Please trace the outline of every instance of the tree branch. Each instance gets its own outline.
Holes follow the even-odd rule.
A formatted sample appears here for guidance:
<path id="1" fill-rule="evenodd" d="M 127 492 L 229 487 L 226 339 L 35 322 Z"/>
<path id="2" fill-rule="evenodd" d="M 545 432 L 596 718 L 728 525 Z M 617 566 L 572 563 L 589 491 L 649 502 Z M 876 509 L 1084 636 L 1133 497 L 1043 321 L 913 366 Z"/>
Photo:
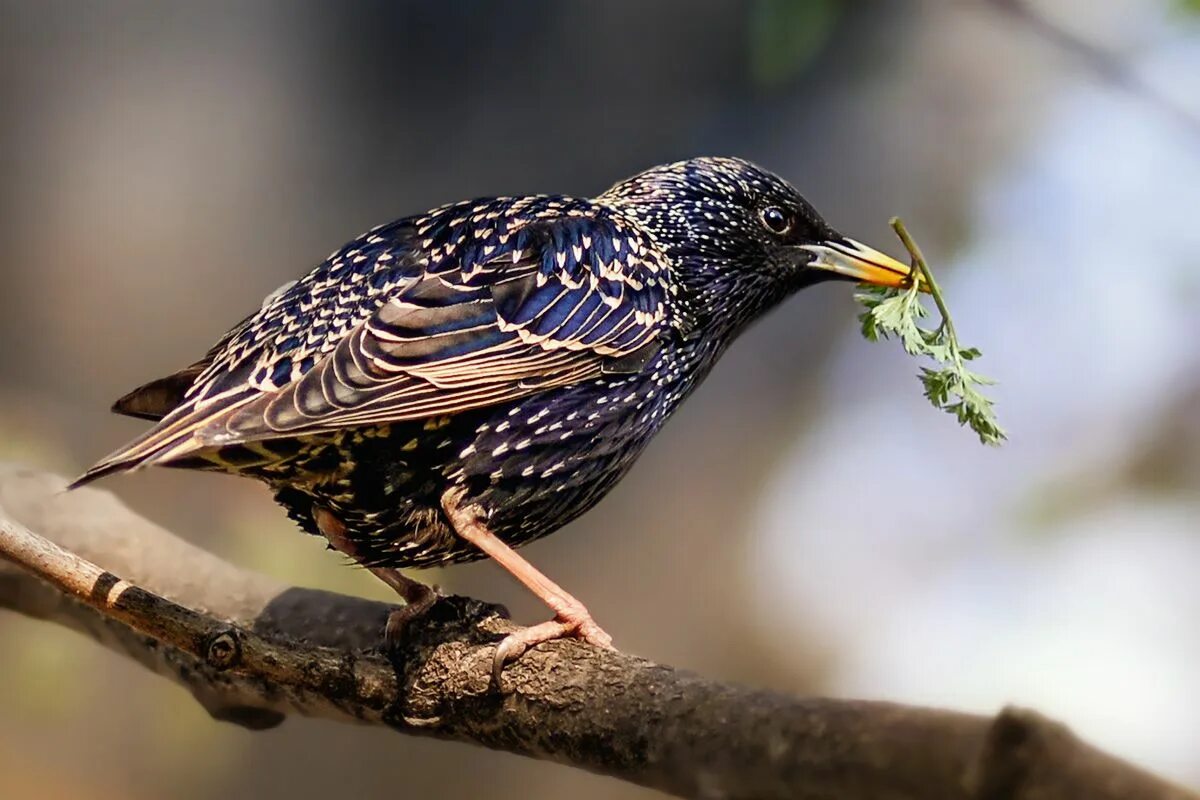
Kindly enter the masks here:
<path id="1" fill-rule="evenodd" d="M 131 512 L 111 495 L 91 488 L 64 494 L 62 478 L 0 463 L 0 606 L 76 629 L 188 689 L 214 717 L 257 729 L 278 725 L 290 713 L 385 726 L 401 732 L 447 738 L 567 764 L 689 797 L 756 798 L 957 798 L 982 800 L 1079 798 L 1196 800 L 1197 796 L 1089 747 L 1059 725 L 1029 711 L 1007 709 L 994 718 L 875 702 L 790 697 L 711 681 L 621 653 L 600 651 L 572 641 L 537 646 L 505 670 L 499 692 L 490 683 L 491 654 L 502 635 L 513 628 L 496 607 L 458 596 L 440 601 L 395 652 L 385 654 L 378 646 L 389 605 L 311 589 L 289 588 L 201 551 Z"/>

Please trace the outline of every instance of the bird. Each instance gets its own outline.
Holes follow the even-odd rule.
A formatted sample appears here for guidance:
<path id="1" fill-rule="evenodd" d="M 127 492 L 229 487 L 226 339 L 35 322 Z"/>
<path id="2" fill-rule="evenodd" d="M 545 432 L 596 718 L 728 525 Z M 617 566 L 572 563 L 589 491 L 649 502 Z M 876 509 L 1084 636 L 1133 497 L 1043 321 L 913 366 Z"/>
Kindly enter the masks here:
<path id="1" fill-rule="evenodd" d="M 648 168 L 592 198 L 555 195 L 489 197 L 453 203 L 378 226 L 341 247 L 304 276 L 275 290 L 195 363 L 135 389 L 115 402 L 113 411 L 155 422 L 148 430 L 86 471 L 72 486 L 151 465 L 233 473 L 265 482 L 293 521 L 387 583 L 406 602 L 389 616 L 383 639 L 392 643 L 441 596 L 432 588 L 400 571 L 492 558 L 543 601 L 554 617 L 508 634 L 496 646 L 494 674 L 536 644 L 570 636 L 606 649 L 613 643 L 582 603 L 535 568 L 516 549 L 553 532 L 595 506 L 627 472 L 647 445 L 745 327 L 795 292 L 830 279 L 901 288 L 915 279 L 909 266 L 835 231 L 787 181 L 746 160 L 728 157 L 700 157 Z"/>

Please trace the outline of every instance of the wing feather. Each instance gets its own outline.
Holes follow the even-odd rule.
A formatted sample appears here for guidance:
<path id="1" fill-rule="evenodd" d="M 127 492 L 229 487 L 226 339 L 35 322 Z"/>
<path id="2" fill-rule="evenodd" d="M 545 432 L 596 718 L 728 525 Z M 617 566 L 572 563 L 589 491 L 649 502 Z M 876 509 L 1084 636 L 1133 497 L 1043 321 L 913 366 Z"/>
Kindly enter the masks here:
<path id="1" fill-rule="evenodd" d="M 181 403 L 151 431 L 101 463 L 85 476 L 162 461 L 214 446 L 458 413 L 645 364 L 669 329 L 665 262 L 635 228 L 610 208 L 566 198 L 523 198 L 459 204 L 392 224 L 352 242 L 294 286 L 270 298 L 260 311 L 229 334 Z"/>

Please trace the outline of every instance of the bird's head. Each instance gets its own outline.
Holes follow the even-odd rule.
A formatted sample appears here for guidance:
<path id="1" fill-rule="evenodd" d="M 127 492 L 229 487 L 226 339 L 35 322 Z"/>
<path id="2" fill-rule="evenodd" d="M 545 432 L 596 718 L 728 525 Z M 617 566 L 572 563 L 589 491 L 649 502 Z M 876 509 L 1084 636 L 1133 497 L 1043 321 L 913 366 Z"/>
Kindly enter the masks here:
<path id="1" fill-rule="evenodd" d="M 833 278 L 884 286 L 905 286 L 910 278 L 910 268 L 890 257 L 836 232 L 790 184 L 764 169 L 742 159 L 706 157 L 655 167 L 616 184 L 598 199 L 616 207 L 633 218 L 654 237 L 676 271 L 675 277 L 697 314 L 718 317 L 737 323 L 745 322 L 799 288 Z"/>

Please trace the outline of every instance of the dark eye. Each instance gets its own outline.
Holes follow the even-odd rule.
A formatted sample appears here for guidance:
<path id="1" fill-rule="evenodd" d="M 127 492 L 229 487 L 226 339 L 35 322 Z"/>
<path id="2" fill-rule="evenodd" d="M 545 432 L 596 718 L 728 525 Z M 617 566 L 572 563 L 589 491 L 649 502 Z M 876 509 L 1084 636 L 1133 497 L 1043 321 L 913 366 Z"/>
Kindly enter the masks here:
<path id="1" fill-rule="evenodd" d="M 791 228 L 792 222 L 790 215 L 782 209 L 776 206 L 770 206 L 763 209 L 761 213 L 761 218 L 764 225 L 767 229 L 776 234 L 784 234 Z"/>

